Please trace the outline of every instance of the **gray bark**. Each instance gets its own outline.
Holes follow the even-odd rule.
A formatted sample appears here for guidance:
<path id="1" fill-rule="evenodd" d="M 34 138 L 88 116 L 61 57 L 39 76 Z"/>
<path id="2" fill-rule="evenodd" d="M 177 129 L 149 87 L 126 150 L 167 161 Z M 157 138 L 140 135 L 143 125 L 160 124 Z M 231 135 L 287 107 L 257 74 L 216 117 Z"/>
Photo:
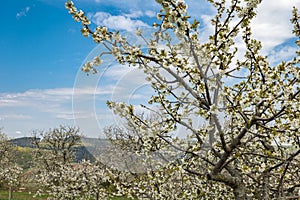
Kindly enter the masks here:
<path id="1" fill-rule="evenodd" d="M 245 187 L 241 184 L 240 184 L 234 188 L 233 191 L 235 198 L 235 200 L 246 200 L 246 194 Z"/>
<path id="2" fill-rule="evenodd" d="M 13 198 L 13 189 L 11 185 L 9 188 L 9 195 L 8 200 L 12 200 Z"/>

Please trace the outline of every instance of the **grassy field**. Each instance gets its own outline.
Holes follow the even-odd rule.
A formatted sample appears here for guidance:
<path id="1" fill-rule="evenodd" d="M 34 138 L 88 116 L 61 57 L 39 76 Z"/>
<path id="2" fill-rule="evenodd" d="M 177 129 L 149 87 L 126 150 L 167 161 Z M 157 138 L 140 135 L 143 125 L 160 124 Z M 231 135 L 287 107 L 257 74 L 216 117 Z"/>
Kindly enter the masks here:
<path id="1" fill-rule="evenodd" d="M 14 192 L 13 195 L 13 200 L 32 200 L 34 194 L 29 194 L 29 192 Z M 8 192 L 9 191 L 4 191 L 0 190 L 0 200 L 7 200 L 9 195 Z M 47 195 L 43 195 L 40 197 L 35 198 L 33 199 L 40 200 L 45 200 L 47 199 Z"/>
<path id="2" fill-rule="evenodd" d="M 33 200 L 31 199 L 38 200 L 47 200 L 47 195 L 43 195 L 40 197 L 33 198 L 34 193 L 30 194 L 28 193 L 30 192 L 14 192 L 13 195 L 13 200 Z M 6 191 L 0 190 L 0 200 L 7 200 L 8 198 L 8 191 Z M 115 197 L 111 198 L 111 200 L 130 200 L 129 198 L 119 197 Z"/>

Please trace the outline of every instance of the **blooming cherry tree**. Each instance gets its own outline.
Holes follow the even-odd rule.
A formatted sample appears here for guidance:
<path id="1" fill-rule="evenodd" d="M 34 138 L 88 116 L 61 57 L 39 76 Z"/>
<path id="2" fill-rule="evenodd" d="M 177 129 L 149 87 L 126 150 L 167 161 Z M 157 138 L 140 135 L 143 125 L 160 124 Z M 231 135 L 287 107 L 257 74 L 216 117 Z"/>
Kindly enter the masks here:
<path id="1" fill-rule="evenodd" d="M 137 153 L 155 151 L 172 148 L 182 153 L 182 156 L 155 170 L 150 170 L 133 181 L 128 179 L 128 185 L 119 183 L 118 188 L 141 198 L 160 199 L 185 199 L 189 198 L 214 199 L 221 198 L 250 199 L 277 199 L 293 193 L 300 184 L 299 160 L 300 148 L 299 130 L 300 126 L 300 88 L 299 51 L 295 52 L 295 57 L 275 65 L 270 64 L 265 56 L 261 54 L 261 42 L 252 37 L 251 22 L 261 1 L 257 0 L 207 0 L 215 7 L 217 14 L 210 20 L 215 30 L 206 43 L 200 40 L 199 21 L 187 13 L 187 4 L 182 0 L 155 0 L 162 8 L 157 15 L 158 23 L 153 24 L 155 31 L 150 39 L 145 38 L 142 30 L 137 30 L 137 36 L 143 39 L 146 50 L 139 45 L 134 45 L 118 32 L 103 26 L 92 29 L 89 20 L 82 11 L 77 9 L 71 1 L 66 2 L 66 7 L 75 20 L 81 23 L 83 36 L 92 38 L 96 43 L 104 45 L 107 50 L 83 66 L 82 70 L 87 73 L 97 73 L 97 66 L 102 63 L 102 55 L 111 54 L 121 64 L 127 64 L 143 70 L 155 94 L 149 98 L 149 103 L 156 105 L 159 109 L 152 111 L 160 116 L 156 121 L 143 118 L 135 110 L 134 106 L 119 102 L 108 101 L 107 105 L 117 114 L 128 121 L 134 129 L 131 139 L 142 147 Z M 291 21 L 294 26 L 294 33 L 297 39 L 296 43 L 299 47 L 300 27 L 298 10 L 294 7 Z M 179 126 L 185 128 L 187 137 L 183 139 L 176 137 L 172 134 Z M 237 45 L 237 38 L 241 38 L 245 49 Z M 193 120 L 196 116 L 203 124 L 199 125 Z M 238 53 L 245 56 L 237 57 Z M 151 109 L 144 105 L 147 110 Z"/>
<path id="2" fill-rule="evenodd" d="M 16 186 L 20 183 L 21 177 L 23 173 L 23 169 L 15 163 L 14 157 L 14 153 L 15 151 L 14 147 L 9 141 L 7 137 L 0 129 L 0 183 L 5 183 L 9 188 L 9 199 L 12 199 L 13 195 L 13 191 Z"/>
<path id="3" fill-rule="evenodd" d="M 64 190 L 65 178 L 64 174 L 70 171 L 71 164 L 73 161 L 74 151 L 74 147 L 80 143 L 80 133 L 78 128 L 61 126 L 58 128 L 51 129 L 46 132 L 35 133 L 34 138 L 32 142 L 36 148 L 35 155 L 35 164 L 37 168 L 36 175 L 36 181 L 42 186 L 38 192 L 39 193 L 45 192 L 57 198 L 62 199 L 69 197 L 68 191 Z M 69 179 L 73 177 L 69 177 Z"/>

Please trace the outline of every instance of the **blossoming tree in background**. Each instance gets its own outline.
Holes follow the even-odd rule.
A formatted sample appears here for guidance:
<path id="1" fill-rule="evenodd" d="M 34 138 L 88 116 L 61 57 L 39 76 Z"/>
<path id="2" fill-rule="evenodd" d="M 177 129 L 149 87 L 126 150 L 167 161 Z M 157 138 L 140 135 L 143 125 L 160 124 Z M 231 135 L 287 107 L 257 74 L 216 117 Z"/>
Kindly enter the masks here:
<path id="1" fill-rule="evenodd" d="M 97 66 L 101 64 L 101 56 L 111 54 L 121 64 L 126 64 L 143 70 L 155 94 L 149 98 L 149 103 L 160 108 L 152 111 L 159 115 L 156 121 L 143 118 L 135 111 L 134 106 L 119 102 L 107 101 L 108 106 L 117 114 L 128 121 L 134 131 L 130 133 L 132 141 L 142 147 L 134 151 L 138 154 L 142 151 L 146 156 L 151 152 L 172 148 L 181 153 L 181 156 L 174 160 L 170 160 L 159 169 L 151 169 L 133 179 L 128 179 L 123 182 L 116 183 L 119 191 L 141 198 L 160 199 L 242 199 L 277 199 L 292 194 L 300 184 L 299 158 L 300 148 L 300 97 L 299 93 L 300 71 L 300 51 L 295 52 L 295 57 L 274 66 L 260 52 L 262 44 L 252 36 L 251 21 L 256 15 L 255 11 L 261 0 L 208 0 L 215 8 L 217 13 L 211 22 L 215 30 L 206 43 L 200 40 L 199 21 L 187 13 L 187 6 L 183 0 L 155 0 L 162 7 L 157 16 L 159 22 L 154 24 L 155 30 L 150 40 L 144 37 L 142 29 L 137 31 L 137 37 L 143 38 L 145 49 L 131 43 L 117 31 L 110 30 L 102 25 L 93 30 L 83 11 L 77 9 L 71 1 L 66 2 L 66 6 L 73 18 L 82 24 L 82 34 L 105 46 L 108 52 L 99 52 L 99 56 L 84 65 L 83 71 L 89 73 L 97 73 Z M 294 33 L 297 38 L 296 45 L 300 46 L 300 27 L 298 10 L 294 7 L 291 21 L 294 26 Z M 187 137 L 183 139 L 176 137 L 172 134 L 179 126 L 185 128 Z M 246 49 L 241 49 L 236 45 L 237 38 L 241 38 Z M 199 125 L 193 120 L 196 116 L 203 123 Z M 237 58 L 237 53 L 245 55 Z M 144 105 L 147 110 L 151 109 Z"/>
<path id="2" fill-rule="evenodd" d="M 110 190 L 109 175 L 108 177 L 109 172 L 104 170 L 104 167 L 100 167 L 95 163 L 83 160 L 79 163 L 75 163 L 74 160 L 75 147 L 81 144 L 81 134 L 78 128 L 61 126 L 60 127 L 52 129 L 46 132 L 36 133 L 32 143 L 36 146 L 35 159 L 35 164 L 37 168 L 35 181 L 39 184 L 39 190 L 36 195 L 46 193 L 50 195 L 49 199 L 60 199 L 64 200 L 69 199 L 90 199 L 101 200 L 109 196 L 112 191 Z"/>
<path id="3" fill-rule="evenodd" d="M 36 181 L 42 186 L 39 192 L 46 192 L 51 195 L 55 197 L 61 199 L 66 198 L 70 195 L 68 191 L 62 190 L 65 184 L 65 180 L 63 175 L 67 170 L 73 161 L 74 155 L 74 147 L 80 143 L 80 133 L 78 128 L 60 126 L 59 128 L 50 129 L 49 131 L 45 132 L 35 133 L 32 142 L 36 149 L 34 158 L 35 164 L 37 168 L 36 177 Z"/>
<path id="4" fill-rule="evenodd" d="M 15 152 L 14 146 L 10 143 L 7 137 L 4 133 L 3 134 L 1 128 L 0 130 L 0 184 L 4 184 L 8 186 L 9 188 L 9 199 L 13 199 L 13 190 L 17 188 L 14 187 L 17 187 L 20 182 L 22 173 L 23 173 L 23 169 L 15 163 L 15 156 L 14 152 Z"/>

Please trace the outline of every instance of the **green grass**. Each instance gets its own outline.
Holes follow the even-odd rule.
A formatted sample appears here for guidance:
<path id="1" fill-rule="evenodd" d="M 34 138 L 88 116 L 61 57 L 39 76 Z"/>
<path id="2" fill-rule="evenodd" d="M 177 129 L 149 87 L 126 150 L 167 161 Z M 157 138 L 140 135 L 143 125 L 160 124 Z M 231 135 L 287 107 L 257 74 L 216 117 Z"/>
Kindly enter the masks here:
<path id="1" fill-rule="evenodd" d="M 38 200 L 46 200 L 48 196 L 47 195 L 43 195 L 39 197 L 33 198 L 34 193 L 33 191 L 30 195 L 29 192 L 24 191 L 22 192 L 14 192 L 13 195 L 13 200 L 33 200 L 31 199 Z M 7 200 L 8 198 L 8 191 L 2 190 L 0 190 L 0 200 Z M 109 200 L 133 200 L 128 198 L 122 197 L 113 197 Z"/>
<path id="2" fill-rule="evenodd" d="M 34 193 L 25 192 L 25 191 L 23 192 L 13 192 L 13 200 L 32 200 L 33 198 Z M 9 195 L 8 192 L 9 191 L 0 190 L 0 200 L 7 200 Z M 33 199 L 40 200 L 45 200 L 47 199 L 47 195 L 43 195 L 41 196 Z"/>

